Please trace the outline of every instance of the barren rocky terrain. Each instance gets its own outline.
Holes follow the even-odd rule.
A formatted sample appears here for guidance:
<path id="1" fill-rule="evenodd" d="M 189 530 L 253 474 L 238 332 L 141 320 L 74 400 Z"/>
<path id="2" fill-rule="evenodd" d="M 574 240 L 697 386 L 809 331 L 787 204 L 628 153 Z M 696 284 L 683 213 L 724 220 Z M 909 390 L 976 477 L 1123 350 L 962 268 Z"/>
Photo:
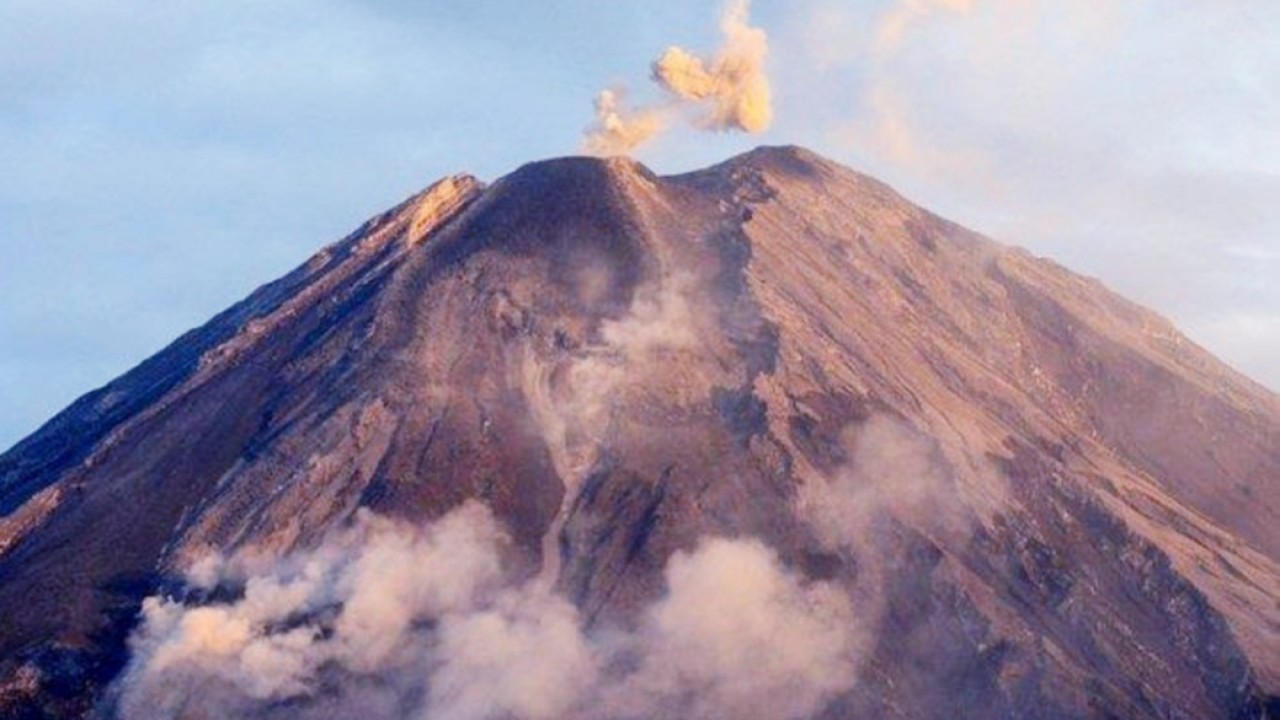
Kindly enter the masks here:
<path id="1" fill-rule="evenodd" d="M 316 547 L 363 509 L 416 525 L 435 522 L 471 499 L 482 502 L 509 536 L 512 572 L 543 582 L 581 614 L 586 634 L 632 625 L 666 590 L 671 560 L 710 537 L 750 538 L 768 547 L 797 582 L 834 588 L 852 603 L 853 675 L 812 714 L 832 718 L 1263 718 L 1276 712 L 1280 685 L 1280 399 L 1198 348 L 1161 317 L 1058 265 L 980 236 L 915 206 L 881 183 L 803 150 L 764 147 L 702 171 L 661 178 L 633 160 L 570 158 L 528 164 L 488 186 L 465 174 L 447 178 L 380 216 L 62 413 L 0 458 L 0 715 L 11 717 L 113 716 L 112 682 L 127 664 L 143 598 L 177 593 L 208 553 L 281 555 Z"/>

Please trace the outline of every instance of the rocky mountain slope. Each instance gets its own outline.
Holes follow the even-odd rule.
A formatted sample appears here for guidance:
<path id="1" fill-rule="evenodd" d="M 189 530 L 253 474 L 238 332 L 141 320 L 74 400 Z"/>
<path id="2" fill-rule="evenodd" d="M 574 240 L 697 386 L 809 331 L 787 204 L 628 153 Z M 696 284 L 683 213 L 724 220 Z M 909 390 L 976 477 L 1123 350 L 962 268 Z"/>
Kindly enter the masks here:
<path id="1" fill-rule="evenodd" d="M 368 511 L 418 528 L 444 522 L 470 499 L 484 504 L 505 537 L 503 567 L 569 605 L 579 633 L 598 656 L 604 637 L 656 621 L 702 544 L 715 537 L 758 544 L 797 587 L 834 593 L 853 610 L 825 624 L 849 635 L 835 656 L 850 669 L 800 706 L 711 706 L 696 685 L 678 705 L 608 712 L 621 716 L 753 714 L 842 718 L 1260 718 L 1280 691 L 1280 399 L 1199 349 L 1162 318 L 1057 265 L 986 239 L 909 203 L 884 185 L 798 148 L 762 148 L 700 172 L 660 178 L 632 160 L 569 158 L 530 164 L 488 186 L 464 174 L 443 180 L 367 224 L 61 414 L 0 458 L 0 713 L 6 717 L 145 716 L 128 705 L 147 637 L 135 622 L 148 596 L 191 608 L 238 602 L 250 585 L 193 592 L 207 557 L 288 557 L 315 550 Z M 592 717 L 583 704 L 452 713 L 403 692 L 385 717 Z M 272 717 L 321 717 L 316 690 L 340 682 L 316 679 L 268 701 L 250 692 L 237 712 Z M 712 617 L 735 606 L 711 584 L 698 596 Z M 210 717 L 198 703 L 171 703 L 160 717 Z M 313 645 L 339 627 L 308 609 Z M 412 691 L 436 698 L 439 681 Z"/>

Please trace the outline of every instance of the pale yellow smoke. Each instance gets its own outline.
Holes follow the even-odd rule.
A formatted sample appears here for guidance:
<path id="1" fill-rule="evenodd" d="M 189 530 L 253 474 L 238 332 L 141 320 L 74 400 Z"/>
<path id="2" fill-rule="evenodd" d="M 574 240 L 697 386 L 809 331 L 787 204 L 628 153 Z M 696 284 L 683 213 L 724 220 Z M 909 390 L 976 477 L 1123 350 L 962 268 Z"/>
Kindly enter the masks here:
<path id="1" fill-rule="evenodd" d="M 762 29 L 749 25 L 749 6 L 747 0 L 738 0 L 727 7 L 720 22 L 725 43 L 709 61 L 678 47 L 670 47 L 653 65 L 653 78 L 671 93 L 686 100 L 708 101 L 711 111 L 701 121 L 705 127 L 720 130 L 736 129 L 751 133 L 764 132 L 772 122 L 771 92 L 764 66 L 768 51 L 767 35 Z"/>
<path id="2" fill-rule="evenodd" d="M 664 112 L 656 108 L 646 108 L 632 109 L 627 106 L 621 91 L 607 89 L 600 92 L 595 101 L 596 120 L 583 141 L 583 150 L 591 155 L 604 156 L 624 154 L 664 130 L 667 125 Z"/>
<path id="3" fill-rule="evenodd" d="M 595 99 L 596 120 L 588 129 L 583 142 L 583 151 L 596 155 L 624 154 L 654 137 L 671 125 L 669 121 L 687 112 L 695 126 L 710 130 L 761 133 L 771 125 L 773 115 L 770 84 L 764 68 L 768 53 L 768 39 L 764 30 L 749 24 L 749 0 L 734 0 L 725 9 L 720 21 L 723 43 L 713 54 L 705 57 L 675 46 L 669 48 L 652 64 L 652 79 L 668 93 L 670 100 L 632 109 L 626 106 L 616 91 L 605 90 Z"/>

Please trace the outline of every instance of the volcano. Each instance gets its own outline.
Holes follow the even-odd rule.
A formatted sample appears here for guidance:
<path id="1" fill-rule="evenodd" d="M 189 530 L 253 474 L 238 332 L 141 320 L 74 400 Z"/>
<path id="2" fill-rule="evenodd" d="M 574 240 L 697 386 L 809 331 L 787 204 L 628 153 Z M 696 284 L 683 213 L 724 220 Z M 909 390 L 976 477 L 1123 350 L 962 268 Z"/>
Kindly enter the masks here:
<path id="1" fill-rule="evenodd" d="M 197 701 L 129 710 L 130 679 L 161 670 L 145 639 L 156 608 L 233 608 L 251 591 L 195 581 L 207 557 L 298 558 L 368 519 L 423 529 L 480 506 L 503 535 L 503 571 L 561 604 L 590 648 L 605 647 L 603 637 L 661 623 L 678 588 L 700 612 L 685 635 L 736 617 L 736 594 L 695 562 L 707 542 L 750 544 L 809 602 L 819 588 L 850 609 L 813 627 L 851 638 L 803 673 L 784 662 L 788 648 L 762 644 L 736 676 L 699 674 L 727 653 L 670 665 L 683 691 L 654 706 L 611 711 L 588 701 L 443 712 L 437 675 L 364 717 L 786 717 L 861 718 L 1261 718 L 1275 715 L 1280 691 L 1280 399 L 1197 347 L 1161 317 L 1054 263 L 990 240 L 915 206 L 881 183 L 797 147 L 760 148 L 702 171 L 663 177 L 628 159 L 563 158 L 529 164 L 488 185 L 466 175 L 450 176 L 372 220 L 104 387 L 81 398 L 0 458 L 0 715 L 7 717 L 215 717 Z M 218 674 L 244 717 L 325 717 L 319 699 L 374 671 L 340 665 L 333 656 L 290 691 L 270 696 Z M 307 616 L 245 631 L 274 638 L 303 623 L 309 648 L 340 631 L 311 605 Z M 404 632 L 430 637 L 448 623 L 415 617 Z M 534 674 L 514 673 L 480 692 L 495 698 Z M 766 641 L 797 627 L 806 615 L 763 629 Z M 599 673 L 627 673 L 625 652 Z"/>

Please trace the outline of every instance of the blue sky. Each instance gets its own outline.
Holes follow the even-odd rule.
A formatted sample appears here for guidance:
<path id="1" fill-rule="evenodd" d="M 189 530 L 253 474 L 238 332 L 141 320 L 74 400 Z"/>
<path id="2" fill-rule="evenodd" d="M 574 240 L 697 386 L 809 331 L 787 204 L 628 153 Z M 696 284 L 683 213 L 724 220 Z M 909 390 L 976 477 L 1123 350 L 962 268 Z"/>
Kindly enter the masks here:
<path id="1" fill-rule="evenodd" d="M 446 173 L 466 170 L 490 180 L 529 160 L 575 152 L 599 89 L 624 82 L 638 100 L 657 95 L 647 81 L 648 63 L 671 43 L 710 51 L 717 41 L 718 2 L 556 0 L 537 3 L 491 0 L 408 2 L 195 0 L 181 3 L 6 0 L 0 7 L 0 447 L 7 447 L 82 393 L 100 385 L 360 223 Z M 1273 388 L 1280 387 L 1280 38 L 1280 2 L 1262 0 L 755 0 L 752 19 L 769 33 L 775 124 L 758 137 L 676 129 L 636 153 L 659 173 L 700 167 L 758 144 L 798 143 L 888 181 L 917 202 L 995 237 L 1057 259 L 1160 311 L 1220 357 Z"/>

